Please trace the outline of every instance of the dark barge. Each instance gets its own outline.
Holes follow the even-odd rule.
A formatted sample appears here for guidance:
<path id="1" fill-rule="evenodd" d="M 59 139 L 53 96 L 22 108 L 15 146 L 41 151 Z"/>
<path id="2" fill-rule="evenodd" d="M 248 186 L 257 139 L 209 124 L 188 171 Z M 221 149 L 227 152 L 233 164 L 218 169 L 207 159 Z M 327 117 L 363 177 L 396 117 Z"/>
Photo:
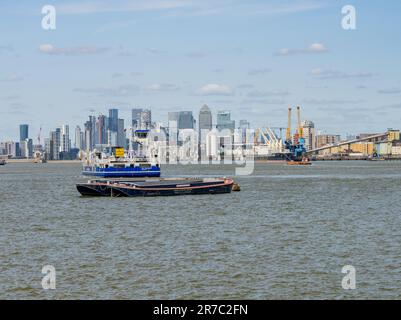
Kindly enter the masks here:
<path id="1" fill-rule="evenodd" d="M 132 181 L 110 180 L 92 180 L 87 183 L 77 184 L 77 190 L 84 196 L 117 197 L 139 197 L 188 195 L 203 194 L 215 194 L 230 193 L 233 187 L 234 181 L 228 178 L 208 178 L 206 179 L 166 179 L 152 180 Z"/>

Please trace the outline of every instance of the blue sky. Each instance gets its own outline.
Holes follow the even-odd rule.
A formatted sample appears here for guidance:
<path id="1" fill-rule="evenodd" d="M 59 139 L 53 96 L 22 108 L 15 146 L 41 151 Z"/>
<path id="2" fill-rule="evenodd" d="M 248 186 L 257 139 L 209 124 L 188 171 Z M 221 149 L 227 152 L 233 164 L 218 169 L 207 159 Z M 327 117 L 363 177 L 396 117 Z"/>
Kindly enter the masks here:
<path id="1" fill-rule="evenodd" d="M 333 1 L 296 0 L 292 1 L 182 0 L 51 1 L 6 1 L 1 1 L 0 41 L 0 141 L 18 138 L 18 124 L 29 122 L 33 138 L 41 125 L 45 133 L 61 124 L 82 125 L 93 110 L 105 114 L 110 106 L 120 108 L 122 117 L 130 120 L 130 109 L 137 106 L 151 108 L 154 120 L 166 122 L 168 110 L 192 110 L 196 114 L 205 102 L 214 112 L 231 109 L 234 120 L 248 119 L 253 127 L 268 126 L 286 126 L 287 106 L 302 105 L 303 118 L 314 121 L 318 130 L 327 133 L 339 133 L 380 132 L 389 127 L 401 128 L 401 65 L 399 61 L 401 50 L 401 1 Z M 46 4 L 54 5 L 57 11 L 57 30 L 47 32 L 41 28 L 41 7 Z M 346 3 L 356 7 L 357 29 L 349 31 L 341 29 L 341 9 Z"/>

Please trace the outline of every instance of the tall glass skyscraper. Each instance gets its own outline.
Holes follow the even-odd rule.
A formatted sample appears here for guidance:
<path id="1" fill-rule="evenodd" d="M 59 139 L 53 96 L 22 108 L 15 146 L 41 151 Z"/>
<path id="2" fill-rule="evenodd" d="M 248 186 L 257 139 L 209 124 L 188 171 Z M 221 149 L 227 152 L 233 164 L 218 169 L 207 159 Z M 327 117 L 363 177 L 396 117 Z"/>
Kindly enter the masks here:
<path id="1" fill-rule="evenodd" d="M 140 117 L 141 129 L 151 129 L 151 121 L 152 123 L 151 110 L 149 109 L 144 109 L 141 113 Z"/>
<path id="2" fill-rule="evenodd" d="M 198 123 L 199 129 L 199 140 L 202 144 L 203 143 L 206 137 L 202 136 L 202 132 L 209 131 L 211 131 L 213 126 L 212 121 L 212 115 L 211 111 L 207 105 L 204 105 L 201 109 L 199 113 L 199 125 Z"/>
<path id="3" fill-rule="evenodd" d="M 194 119 L 192 112 L 193 111 L 181 111 L 180 113 L 179 111 L 178 124 L 178 129 L 194 129 L 195 122 Z"/>
<path id="4" fill-rule="evenodd" d="M 28 139 L 29 132 L 29 128 L 28 124 L 21 124 L 20 127 L 20 141 L 26 141 L 24 140 Z"/>
<path id="5" fill-rule="evenodd" d="M 228 129 L 232 131 L 236 130 L 235 129 L 235 121 L 233 120 L 231 120 L 231 115 L 229 111 L 219 111 L 217 115 L 217 129 L 221 130 Z"/>
<path id="6" fill-rule="evenodd" d="M 109 109 L 109 119 L 108 117 L 109 122 L 108 129 L 113 132 L 117 132 L 118 130 L 118 109 Z"/>
<path id="7" fill-rule="evenodd" d="M 138 108 L 134 109 L 132 109 L 132 126 L 135 130 L 136 129 L 140 128 L 141 116 L 142 109 Z"/>

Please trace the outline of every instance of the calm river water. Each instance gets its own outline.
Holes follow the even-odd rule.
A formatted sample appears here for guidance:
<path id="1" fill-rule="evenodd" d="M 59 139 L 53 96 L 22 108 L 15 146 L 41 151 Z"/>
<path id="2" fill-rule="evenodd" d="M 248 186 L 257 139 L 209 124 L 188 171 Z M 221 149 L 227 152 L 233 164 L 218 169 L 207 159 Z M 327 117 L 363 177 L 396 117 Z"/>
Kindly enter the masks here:
<path id="1" fill-rule="evenodd" d="M 75 189 L 75 183 L 80 182 L 80 164 L 8 164 L 0 169 L 0 299 L 191 299 L 280 299 L 401 298 L 401 162 L 321 162 L 309 167 L 291 167 L 284 164 L 258 164 L 252 176 L 235 177 L 242 187 L 242 192 L 224 195 L 141 198 L 82 198 Z M 164 175 L 204 176 L 234 176 L 233 166 L 193 166 L 170 166 L 162 168 Z M 343 290 L 341 284 L 344 275 L 340 271 L 345 264 L 356 267 L 356 290 Z M 43 265 L 53 265 L 56 269 L 56 290 L 42 290 Z"/>

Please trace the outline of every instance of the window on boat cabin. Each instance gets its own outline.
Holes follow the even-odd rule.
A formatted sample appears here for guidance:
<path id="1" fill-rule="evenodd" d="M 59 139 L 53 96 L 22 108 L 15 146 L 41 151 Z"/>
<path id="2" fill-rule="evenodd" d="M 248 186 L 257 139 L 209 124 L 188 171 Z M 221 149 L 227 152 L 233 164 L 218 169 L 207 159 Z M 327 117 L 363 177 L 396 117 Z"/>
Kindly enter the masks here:
<path id="1" fill-rule="evenodd" d="M 151 166 L 151 164 L 145 163 L 144 164 L 140 164 L 140 167 L 143 168 L 150 168 Z"/>

